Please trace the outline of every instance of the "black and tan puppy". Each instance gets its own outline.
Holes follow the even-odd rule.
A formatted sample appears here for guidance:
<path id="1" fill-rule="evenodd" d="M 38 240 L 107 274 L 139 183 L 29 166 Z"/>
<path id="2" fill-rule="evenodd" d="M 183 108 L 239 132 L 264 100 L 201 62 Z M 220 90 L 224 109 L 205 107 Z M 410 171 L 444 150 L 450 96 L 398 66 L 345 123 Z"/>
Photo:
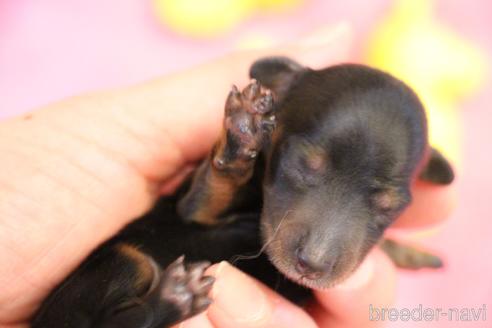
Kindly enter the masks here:
<path id="1" fill-rule="evenodd" d="M 268 255 L 239 263 L 242 268 L 292 298 L 300 296 L 289 284 L 277 285 L 277 270 L 297 284 L 312 288 L 327 288 L 343 280 L 358 266 L 369 250 L 379 242 L 384 231 L 411 201 L 410 184 L 417 177 L 439 184 L 449 184 L 454 177 L 450 166 L 439 153 L 428 146 L 425 113 L 417 97 L 405 84 L 387 74 L 361 65 L 340 65 L 317 71 L 305 68 L 287 58 L 271 58 L 258 61 L 251 68 L 252 83 L 241 92 L 235 86 L 227 98 L 223 133 L 207 159 L 203 161 L 188 185 L 177 195 L 161 200 L 149 214 L 133 223 L 97 250 L 48 297 L 33 320 L 33 327 L 161 327 L 178 322 L 205 309 L 211 301 L 206 296 L 214 280 L 202 275 L 207 262 L 233 259 L 237 255 L 254 254 L 261 249 Z M 412 268 L 441 266 L 438 258 L 386 240 L 382 246 L 400 266 Z M 181 254 L 185 254 L 188 265 L 184 263 Z"/>

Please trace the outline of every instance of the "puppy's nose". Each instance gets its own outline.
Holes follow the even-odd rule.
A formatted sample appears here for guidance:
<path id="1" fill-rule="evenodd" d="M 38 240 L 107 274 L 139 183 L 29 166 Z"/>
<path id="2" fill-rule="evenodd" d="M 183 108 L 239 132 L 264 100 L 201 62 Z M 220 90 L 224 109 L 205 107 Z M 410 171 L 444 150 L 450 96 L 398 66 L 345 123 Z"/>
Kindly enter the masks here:
<path id="1" fill-rule="evenodd" d="M 323 275 L 329 273 L 332 269 L 333 265 L 333 261 L 322 261 L 314 259 L 301 247 L 296 249 L 297 262 L 296 267 L 296 271 L 303 276 L 309 279 L 313 280 L 318 279 Z"/>

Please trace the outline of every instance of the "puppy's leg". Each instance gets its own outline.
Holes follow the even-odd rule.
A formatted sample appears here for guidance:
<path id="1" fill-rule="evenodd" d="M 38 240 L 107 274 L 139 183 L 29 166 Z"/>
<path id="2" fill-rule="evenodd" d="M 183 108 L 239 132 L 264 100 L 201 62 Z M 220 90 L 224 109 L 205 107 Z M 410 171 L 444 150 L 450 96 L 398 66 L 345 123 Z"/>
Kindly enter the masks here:
<path id="1" fill-rule="evenodd" d="M 380 245 L 383 251 L 389 256 L 396 266 L 401 268 L 414 270 L 422 268 L 439 268 L 443 266 L 442 262 L 440 258 L 427 252 L 417 249 L 411 246 L 400 244 L 394 240 L 386 239 Z"/>
<path id="2" fill-rule="evenodd" d="M 101 327 L 140 328 L 165 327 L 183 320 L 204 310 L 211 303 L 207 296 L 213 282 L 213 278 L 203 276 L 203 272 L 209 263 L 199 263 L 185 267 L 182 256 L 162 271 L 150 257 L 128 244 L 119 244 L 103 248 L 95 253 L 46 299 L 32 322 L 32 328 L 65 327 Z"/>
<path id="3" fill-rule="evenodd" d="M 426 165 L 421 173 L 419 178 L 426 181 L 436 184 L 445 185 L 450 184 L 454 179 L 454 173 L 452 168 L 448 161 L 444 157 L 437 149 L 431 148 L 430 156 L 428 161 Z"/>
<path id="4" fill-rule="evenodd" d="M 220 215 L 230 208 L 235 196 L 251 179 L 258 154 L 267 147 L 275 124 L 275 117 L 273 113 L 273 99 L 271 91 L 261 86 L 257 81 L 253 80 L 241 93 L 234 85 L 226 101 L 222 135 L 214 147 L 208 159 L 203 162 L 194 175 L 190 189 L 178 203 L 178 213 L 187 221 L 193 221 L 209 225 L 217 223 L 217 219 Z"/>

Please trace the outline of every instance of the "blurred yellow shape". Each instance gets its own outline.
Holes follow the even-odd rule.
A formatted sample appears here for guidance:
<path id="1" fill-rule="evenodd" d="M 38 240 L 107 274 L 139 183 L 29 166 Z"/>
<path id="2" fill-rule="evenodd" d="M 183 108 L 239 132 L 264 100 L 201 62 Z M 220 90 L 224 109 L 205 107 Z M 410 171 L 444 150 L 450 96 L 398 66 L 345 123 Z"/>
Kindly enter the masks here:
<path id="1" fill-rule="evenodd" d="M 485 78 L 486 65 L 484 56 L 470 44 L 456 35 L 434 20 L 432 16 L 433 0 L 399 0 L 391 13 L 376 29 L 369 41 L 367 52 L 367 60 L 369 64 L 389 72 L 403 80 L 415 89 L 428 111 L 431 143 L 439 149 L 455 163 L 460 163 L 460 142 L 462 134 L 457 107 L 459 101 L 477 89 Z"/>
<path id="2" fill-rule="evenodd" d="M 299 5 L 304 1 L 302 0 L 257 0 L 257 9 L 268 10 L 278 11 L 279 10 L 285 10 L 297 7 Z"/>
<path id="3" fill-rule="evenodd" d="M 167 25 L 175 31 L 181 34 L 196 37 L 212 37 L 223 33 L 229 30 L 253 13 L 257 11 L 275 11 L 289 9 L 295 7 L 304 0 L 153 0 L 154 10 L 159 20 Z"/>
<path id="4" fill-rule="evenodd" d="M 235 25 L 249 14 L 256 1 L 254 0 L 154 0 L 155 11 L 159 19 L 167 24 L 174 30 L 183 34 L 193 36 L 210 37 L 227 30 Z"/>

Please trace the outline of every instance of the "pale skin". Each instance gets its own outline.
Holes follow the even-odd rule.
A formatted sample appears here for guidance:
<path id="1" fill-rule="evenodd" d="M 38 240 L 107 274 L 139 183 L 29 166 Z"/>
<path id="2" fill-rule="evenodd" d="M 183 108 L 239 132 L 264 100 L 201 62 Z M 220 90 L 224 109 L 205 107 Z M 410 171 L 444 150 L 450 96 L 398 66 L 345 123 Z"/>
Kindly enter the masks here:
<path id="1" fill-rule="evenodd" d="M 346 58 L 349 37 L 346 26 L 321 30 L 296 44 L 266 50 L 239 52 L 195 68 L 137 86 L 71 98 L 21 116 L 8 119 L 0 123 L 0 257 L 0 327 L 27 327 L 29 319 L 48 292 L 68 274 L 96 247 L 130 221 L 146 212 L 160 195 L 170 193 L 209 150 L 220 132 L 224 101 L 231 84 L 246 85 L 248 67 L 256 58 L 268 55 L 286 55 L 312 67 L 321 67 L 342 61 Z M 215 300 L 208 311 L 184 323 L 188 327 L 309 327 L 317 326 L 344 327 L 367 321 L 367 303 L 387 305 L 392 301 L 395 270 L 387 258 L 378 251 L 373 251 L 360 269 L 343 285 L 327 291 L 316 292 L 316 300 L 306 309 L 299 308 L 225 263 L 215 265 L 208 270 L 218 279 L 211 294 Z M 425 216 L 426 224 L 442 220 L 452 206 L 451 187 L 433 187 L 419 183 L 414 189 L 415 202 L 401 220 L 400 225 L 411 226 L 413 218 L 429 208 L 425 204 L 433 203 L 433 211 Z"/>

